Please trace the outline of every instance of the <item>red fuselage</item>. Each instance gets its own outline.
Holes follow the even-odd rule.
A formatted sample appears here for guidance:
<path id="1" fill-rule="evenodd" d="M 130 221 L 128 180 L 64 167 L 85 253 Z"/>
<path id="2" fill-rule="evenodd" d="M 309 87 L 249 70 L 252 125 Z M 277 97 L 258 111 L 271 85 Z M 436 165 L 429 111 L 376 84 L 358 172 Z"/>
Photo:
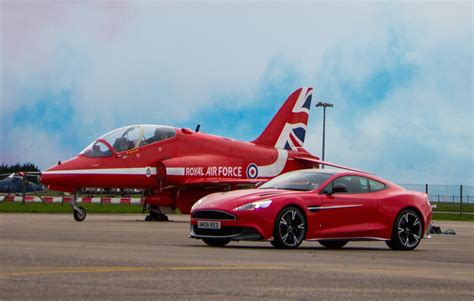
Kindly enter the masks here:
<path id="1" fill-rule="evenodd" d="M 82 188 L 133 188 L 144 189 L 155 192 L 147 200 L 152 205 L 178 208 L 183 212 L 188 212 L 191 205 L 204 194 L 225 189 L 233 188 L 238 185 L 251 185 L 260 181 L 264 181 L 291 170 L 316 167 L 315 163 L 293 159 L 303 154 L 307 157 L 317 158 L 304 151 L 283 150 L 201 133 L 185 129 L 172 129 L 176 132 L 173 137 L 127 150 L 118 153 L 105 138 L 97 140 L 109 148 L 109 155 L 96 157 L 82 153 L 72 159 L 65 161 L 42 172 L 41 182 L 54 190 L 74 192 Z M 203 190 L 203 186 L 208 186 L 208 191 Z"/>
<path id="2" fill-rule="evenodd" d="M 298 169 L 319 167 L 319 158 L 311 155 L 303 149 L 312 97 L 312 88 L 304 87 L 296 90 L 290 95 L 258 138 L 251 142 L 242 142 L 183 129 L 154 125 L 138 125 L 121 128 L 108 133 L 98 139 L 76 157 L 48 169 L 42 173 L 41 181 L 55 190 L 74 192 L 82 188 L 137 188 L 149 191 L 144 203 L 156 207 L 164 207 L 179 208 L 181 212 L 187 213 L 194 202 L 203 196 L 213 192 L 234 189 L 244 186 L 251 186 L 258 182 L 267 180 L 286 172 Z"/>

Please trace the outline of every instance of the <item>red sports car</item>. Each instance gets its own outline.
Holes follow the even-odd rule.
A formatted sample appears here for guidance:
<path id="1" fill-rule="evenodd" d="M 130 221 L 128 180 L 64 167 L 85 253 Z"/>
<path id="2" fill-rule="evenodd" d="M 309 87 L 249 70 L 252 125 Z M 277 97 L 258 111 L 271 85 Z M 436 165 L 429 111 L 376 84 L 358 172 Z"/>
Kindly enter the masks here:
<path id="1" fill-rule="evenodd" d="M 191 237 L 201 239 L 207 244 L 213 246 L 223 246 L 234 240 L 269 240 L 276 248 L 297 248 L 303 240 L 316 240 L 327 248 L 340 248 L 352 240 L 384 240 L 390 248 L 397 250 L 411 250 L 417 247 L 431 223 L 432 210 L 426 194 L 406 190 L 388 181 L 367 173 L 317 169 L 296 171 L 284 174 L 269 181 L 258 188 L 211 194 L 199 200 L 193 207 L 191 213 Z"/>

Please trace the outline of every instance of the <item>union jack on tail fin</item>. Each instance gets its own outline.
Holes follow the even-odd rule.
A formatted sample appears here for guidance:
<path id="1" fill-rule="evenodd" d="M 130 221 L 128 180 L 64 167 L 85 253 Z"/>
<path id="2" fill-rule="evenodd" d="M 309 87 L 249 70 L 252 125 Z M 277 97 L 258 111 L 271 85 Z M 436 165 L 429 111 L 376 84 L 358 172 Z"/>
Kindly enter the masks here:
<path id="1" fill-rule="evenodd" d="M 302 87 L 293 92 L 289 97 L 258 138 L 253 141 L 253 143 L 282 149 L 298 151 L 298 148 L 303 148 L 311 105 L 312 95 L 312 88 L 308 87 Z"/>

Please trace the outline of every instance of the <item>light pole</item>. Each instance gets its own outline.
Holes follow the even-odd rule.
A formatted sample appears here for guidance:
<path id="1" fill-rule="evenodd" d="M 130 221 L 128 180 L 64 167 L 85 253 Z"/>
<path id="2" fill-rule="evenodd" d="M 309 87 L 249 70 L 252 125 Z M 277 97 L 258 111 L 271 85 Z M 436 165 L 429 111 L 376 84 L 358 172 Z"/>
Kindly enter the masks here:
<path id="1" fill-rule="evenodd" d="M 330 103 L 322 102 L 318 102 L 316 105 L 316 107 L 323 107 L 323 130 L 322 149 L 322 161 L 326 160 L 325 159 L 325 124 L 326 108 L 329 107 L 333 107 L 334 105 Z M 324 169 L 324 165 L 322 165 L 322 169 Z"/>

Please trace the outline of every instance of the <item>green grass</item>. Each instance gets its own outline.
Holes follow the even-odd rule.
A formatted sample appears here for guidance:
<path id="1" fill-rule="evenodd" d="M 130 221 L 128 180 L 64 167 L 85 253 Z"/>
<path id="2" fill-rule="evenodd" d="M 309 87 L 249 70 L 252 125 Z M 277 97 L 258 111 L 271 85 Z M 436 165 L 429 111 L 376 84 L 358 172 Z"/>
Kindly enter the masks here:
<path id="1" fill-rule="evenodd" d="M 16 202 L 0 202 L 0 213 L 71 213 L 72 211 L 70 204 L 53 204 L 33 203 L 28 203 L 24 204 Z M 88 213 L 110 213 L 121 214 L 119 213 L 137 214 L 142 213 L 142 205 L 110 204 L 78 204 L 86 209 Z M 433 212 L 433 220 L 464 221 L 474 221 L 474 214 L 464 214 L 461 216 L 457 213 L 441 213 Z M 443 209 L 444 212 L 449 210 Z"/>
<path id="2" fill-rule="evenodd" d="M 474 214 L 464 214 L 460 216 L 457 212 L 457 214 L 451 213 L 439 213 L 433 212 L 433 216 L 432 219 L 435 220 L 455 221 L 474 221 Z"/>
<path id="3" fill-rule="evenodd" d="M 24 204 L 15 202 L 2 202 L 0 205 L 0 213 L 71 213 L 72 211 L 70 204 L 53 204 L 33 203 L 28 203 Z M 142 205 L 132 205 L 110 204 L 78 204 L 86 209 L 88 213 L 142 213 Z"/>
<path id="4" fill-rule="evenodd" d="M 460 211 L 460 204 L 458 203 L 454 203 L 442 202 L 438 203 L 436 202 L 431 203 L 434 204 L 438 207 L 432 211 L 435 211 L 458 212 Z M 463 204 L 462 207 L 462 211 L 465 212 L 474 212 L 474 204 L 470 203 L 468 204 Z"/>

